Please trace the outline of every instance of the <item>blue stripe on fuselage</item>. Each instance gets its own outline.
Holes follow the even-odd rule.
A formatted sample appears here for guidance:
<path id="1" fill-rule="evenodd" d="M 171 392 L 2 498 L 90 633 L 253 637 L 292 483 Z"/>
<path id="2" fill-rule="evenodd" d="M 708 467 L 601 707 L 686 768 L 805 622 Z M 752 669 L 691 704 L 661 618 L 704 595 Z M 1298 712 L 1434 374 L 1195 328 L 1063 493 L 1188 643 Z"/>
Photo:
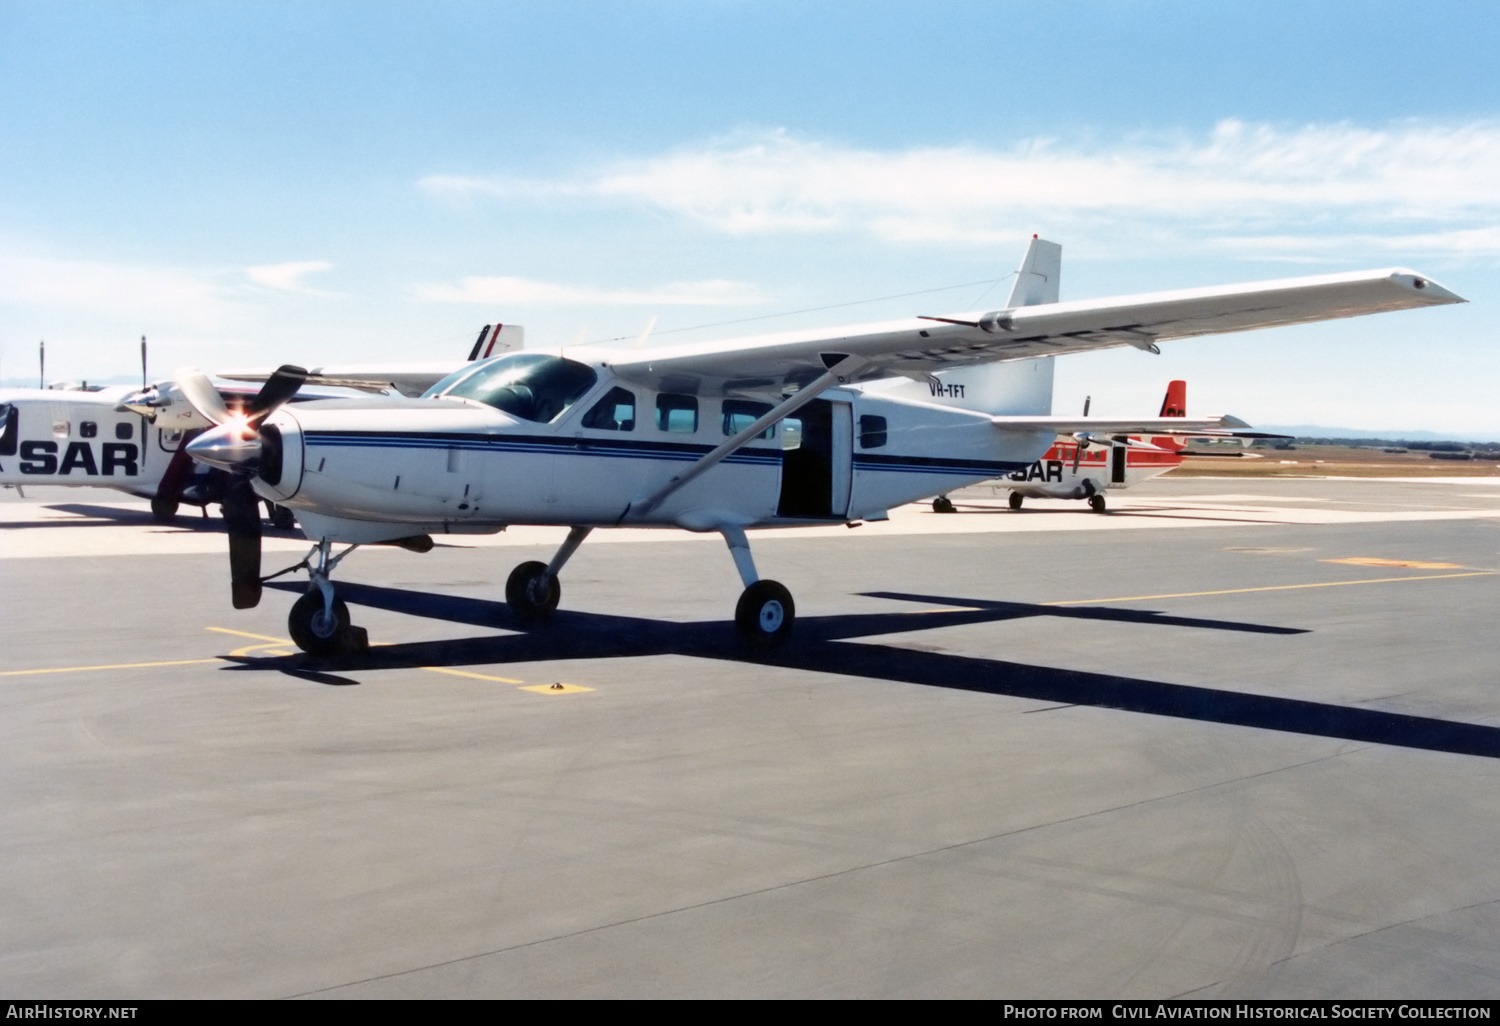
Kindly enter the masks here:
<path id="1" fill-rule="evenodd" d="M 593 437 L 575 438 L 522 435 L 493 435 L 436 432 L 399 435 L 382 432 L 332 432 L 308 431 L 304 436 L 307 447 L 343 448 L 461 450 L 487 452 L 602 456 L 692 463 L 711 450 L 713 446 Z M 1017 461 L 997 461 L 886 454 L 854 453 L 853 465 L 862 472 L 931 473 L 970 476 L 1000 476 L 1031 465 Z M 742 449 L 725 458 L 725 462 L 743 465 L 781 465 L 782 450 L 756 447 Z"/>

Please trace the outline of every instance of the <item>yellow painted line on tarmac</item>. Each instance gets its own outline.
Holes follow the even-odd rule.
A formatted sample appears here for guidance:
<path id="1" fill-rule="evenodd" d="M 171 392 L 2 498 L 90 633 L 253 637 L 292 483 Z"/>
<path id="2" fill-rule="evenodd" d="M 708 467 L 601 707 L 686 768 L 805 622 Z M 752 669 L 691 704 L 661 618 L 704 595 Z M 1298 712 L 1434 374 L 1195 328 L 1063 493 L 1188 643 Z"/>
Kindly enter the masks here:
<path id="1" fill-rule="evenodd" d="M 1369 557 L 1349 557 L 1347 558 L 1319 560 L 1327 563 L 1385 567 L 1397 567 L 1421 569 L 1457 569 L 1462 568 L 1462 564 L 1457 564 L 1441 562 L 1427 562 Z"/>
<path id="2" fill-rule="evenodd" d="M 230 629 L 210 626 L 205 628 L 205 630 L 269 642 L 273 642 L 282 645 L 290 644 L 289 639 L 267 636 Z"/>
<path id="3" fill-rule="evenodd" d="M 1046 606 L 1098 605 L 1106 603 L 1156 600 L 1290 590 L 1444 579 L 1495 575 L 1498 571 L 1476 571 L 1454 574 L 1427 575 L 1286 585 L 1163 594 L 1049 602 L 1038 604 Z"/>
<path id="4" fill-rule="evenodd" d="M 247 638 L 258 639 L 261 643 L 238 648 L 229 653 L 229 658 L 246 658 L 256 653 L 266 656 L 283 656 L 293 654 L 286 646 L 293 644 L 288 639 L 276 638 L 218 627 L 207 627 L 206 630 Z"/>
<path id="5" fill-rule="evenodd" d="M 508 678 L 488 675 L 442 667 L 428 666 L 421 668 L 428 671 L 482 680 L 519 685 L 524 681 Z"/>
<path id="6" fill-rule="evenodd" d="M 161 667 L 199 664 L 220 662 L 216 657 L 211 659 L 199 659 L 85 666 L 7 671 L 0 671 L 0 676 L 11 676 L 49 674 Z"/>
<path id="7" fill-rule="evenodd" d="M 442 667 L 430 666 L 421 668 L 428 671 L 469 678 L 518 685 L 519 689 L 549 695 L 557 695 L 593 691 L 593 688 L 561 682 L 549 685 L 526 685 L 520 680 Z"/>

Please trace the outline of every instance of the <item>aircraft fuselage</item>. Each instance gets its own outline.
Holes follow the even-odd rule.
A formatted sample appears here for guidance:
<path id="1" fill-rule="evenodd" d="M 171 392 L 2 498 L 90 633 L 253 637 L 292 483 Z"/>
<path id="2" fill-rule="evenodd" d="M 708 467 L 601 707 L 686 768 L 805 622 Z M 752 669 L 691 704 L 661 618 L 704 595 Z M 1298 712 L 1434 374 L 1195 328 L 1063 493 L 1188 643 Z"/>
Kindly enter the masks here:
<path id="1" fill-rule="evenodd" d="M 1001 431 L 984 414 L 865 394 L 857 389 L 832 389 L 745 445 L 645 513 L 639 502 L 772 407 L 771 402 L 650 390 L 617 379 L 596 364 L 597 382 L 549 422 L 536 422 L 475 401 L 438 398 L 306 402 L 281 410 L 268 420 L 274 454 L 264 460 L 254 488 L 263 496 L 295 510 L 313 540 L 365 542 L 417 533 L 486 531 L 512 524 L 681 527 L 696 530 L 776 527 L 882 518 L 890 507 L 1029 467 L 1054 441 L 1050 433 Z"/>

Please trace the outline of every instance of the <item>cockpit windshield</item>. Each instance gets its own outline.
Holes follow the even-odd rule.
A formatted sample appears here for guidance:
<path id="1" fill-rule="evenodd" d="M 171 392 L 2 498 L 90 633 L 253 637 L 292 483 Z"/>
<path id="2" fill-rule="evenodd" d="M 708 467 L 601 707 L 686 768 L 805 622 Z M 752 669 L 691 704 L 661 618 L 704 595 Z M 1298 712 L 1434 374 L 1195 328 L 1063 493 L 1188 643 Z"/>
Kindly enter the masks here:
<path id="1" fill-rule="evenodd" d="M 469 399 L 489 405 L 521 419 L 541 423 L 553 421 L 589 390 L 597 380 L 596 372 L 586 365 L 554 356 L 537 353 L 514 353 L 463 368 L 436 383 L 425 393 L 425 397 L 455 397 Z"/>

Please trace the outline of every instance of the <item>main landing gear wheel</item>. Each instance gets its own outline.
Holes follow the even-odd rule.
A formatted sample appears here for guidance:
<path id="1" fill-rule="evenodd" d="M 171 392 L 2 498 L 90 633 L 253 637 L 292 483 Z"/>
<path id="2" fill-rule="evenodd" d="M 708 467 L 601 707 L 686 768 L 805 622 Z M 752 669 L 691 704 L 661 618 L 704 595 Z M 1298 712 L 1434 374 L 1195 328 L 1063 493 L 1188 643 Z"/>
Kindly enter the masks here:
<path id="1" fill-rule="evenodd" d="M 315 589 L 304 594 L 292 607 L 288 623 L 289 633 L 297 646 L 312 655 L 330 655 L 346 647 L 350 623 L 350 615 L 344 602 L 336 598 L 332 603 L 331 616 L 326 612 L 322 591 Z"/>
<path id="2" fill-rule="evenodd" d="M 547 564 L 535 561 L 529 561 L 516 567 L 507 580 L 505 591 L 507 602 L 514 616 L 525 622 L 536 622 L 550 617 L 557 607 L 560 599 L 560 583 L 557 578 L 547 574 Z"/>
<path id="3" fill-rule="evenodd" d="M 736 607 L 736 626 L 743 640 L 752 648 L 766 650 L 780 646 L 790 637 L 795 619 L 795 608 L 790 592 L 780 583 L 770 580 L 762 580 L 750 585 L 743 593 Z"/>
<path id="4" fill-rule="evenodd" d="M 1019 492 L 1011 492 L 1008 498 L 1008 504 L 1010 509 L 1015 510 L 1022 509 L 1024 498 Z"/>
<path id="5" fill-rule="evenodd" d="M 295 528 L 296 524 L 295 516 L 289 508 L 272 504 L 270 508 L 270 515 L 269 519 L 272 526 L 277 529 L 288 530 Z"/>
<path id="6" fill-rule="evenodd" d="M 952 513 L 956 512 L 954 505 L 947 496 L 941 495 L 933 499 L 932 506 L 934 513 Z"/>
<path id="7" fill-rule="evenodd" d="M 180 505 L 177 500 L 165 498 L 158 496 L 150 499 L 150 506 L 154 521 L 162 523 L 168 523 L 174 520 Z"/>
<path id="8" fill-rule="evenodd" d="M 1097 513 L 1105 513 L 1107 508 L 1104 495 L 1096 493 L 1089 498 L 1089 504 L 1091 509 Z"/>

